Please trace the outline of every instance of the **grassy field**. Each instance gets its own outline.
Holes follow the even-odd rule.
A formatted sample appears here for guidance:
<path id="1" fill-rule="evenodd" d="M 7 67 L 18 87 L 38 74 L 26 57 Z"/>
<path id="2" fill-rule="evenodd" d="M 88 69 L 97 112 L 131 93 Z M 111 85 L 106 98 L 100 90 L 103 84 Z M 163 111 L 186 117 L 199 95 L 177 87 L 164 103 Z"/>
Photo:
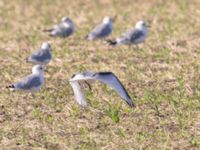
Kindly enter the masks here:
<path id="1" fill-rule="evenodd" d="M 100 150 L 127 150 L 150 149 L 154 150 L 183 149 L 200 149 L 200 0 L 134 0 L 100 0 L 75 0 L 16 0 L 10 1 L 0 0 L 0 78 L 1 82 L 0 99 L 0 150 L 31 150 L 41 150 L 45 149 L 52 150 L 83 149 Z M 115 73 L 126 87 L 137 106 L 132 109 L 127 106 L 113 90 L 106 86 L 97 82 L 93 87 L 92 91 L 86 88 L 86 94 L 88 102 L 87 110 L 83 111 L 76 102 L 71 88 L 68 82 L 73 73 L 87 70 L 98 71 L 111 71 Z M 89 42 L 82 39 L 93 26 L 101 21 L 104 16 L 117 16 L 114 25 L 114 31 L 110 39 L 115 37 L 134 25 L 140 19 L 146 20 L 151 26 L 147 40 L 135 50 L 127 46 L 122 46 L 113 48 L 107 46 L 101 41 L 95 41 Z M 18 80 L 31 72 L 32 65 L 25 62 L 25 58 L 38 48 L 43 41 L 51 41 L 53 50 L 53 59 L 46 69 L 45 75 L 46 81 L 44 87 L 33 97 L 27 93 L 11 92 L 3 87 Z M 41 31 L 57 22 L 65 15 L 73 19 L 76 25 L 76 33 L 68 39 L 51 38 Z"/>

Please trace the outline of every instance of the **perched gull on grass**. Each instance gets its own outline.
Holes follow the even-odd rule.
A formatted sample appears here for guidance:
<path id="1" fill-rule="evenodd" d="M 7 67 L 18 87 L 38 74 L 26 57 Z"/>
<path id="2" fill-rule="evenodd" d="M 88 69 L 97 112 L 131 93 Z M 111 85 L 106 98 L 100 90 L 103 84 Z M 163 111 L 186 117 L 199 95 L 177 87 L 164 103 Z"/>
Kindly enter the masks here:
<path id="1" fill-rule="evenodd" d="M 32 69 L 32 74 L 29 75 L 23 78 L 18 82 L 14 84 L 8 86 L 5 88 L 9 88 L 12 91 L 16 90 L 21 91 L 25 91 L 30 93 L 34 93 L 38 91 L 40 89 L 44 82 L 44 70 L 43 66 L 37 65 L 35 65 Z"/>
<path id="2" fill-rule="evenodd" d="M 56 25 L 55 24 L 52 28 L 48 29 L 45 29 L 44 32 L 49 32 L 49 35 L 53 37 L 64 37 L 62 38 L 68 37 L 73 34 L 75 26 L 72 20 L 69 18 L 65 16 L 66 17 L 63 17 L 60 23 Z"/>
<path id="3" fill-rule="evenodd" d="M 109 17 L 105 17 L 103 20 L 103 22 L 95 27 L 86 37 L 87 40 L 93 40 L 107 37 L 108 36 L 112 33 L 112 19 Z"/>
<path id="4" fill-rule="evenodd" d="M 84 82 L 87 83 L 91 81 L 96 80 L 100 81 L 108 85 L 114 89 L 120 96 L 123 100 L 125 100 L 127 104 L 131 107 L 135 106 L 131 98 L 122 84 L 116 76 L 111 72 L 100 72 L 96 73 L 90 72 L 82 72 L 84 73 L 79 73 L 72 76 L 72 79 L 69 80 L 70 84 L 71 85 L 74 92 L 75 97 L 77 102 L 83 107 L 86 107 L 87 105 L 83 90 L 83 84 Z"/>
<path id="5" fill-rule="evenodd" d="M 49 63 L 52 57 L 51 54 L 51 46 L 48 42 L 44 42 L 41 47 L 38 51 L 34 53 L 26 59 L 28 63 L 29 62 L 34 63 L 34 64 L 45 65 Z"/>
<path id="6" fill-rule="evenodd" d="M 138 44 L 144 42 L 146 37 L 147 37 L 148 31 L 147 27 L 148 27 L 146 23 L 143 21 L 138 21 L 136 24 L 134 29 L 131 29 L 124 33 L 119 37 L 113 40 L 107 40 L 108 44 L 111 45 L 115 46 L 116 45 L 126 44 L 127 45 Z"/>

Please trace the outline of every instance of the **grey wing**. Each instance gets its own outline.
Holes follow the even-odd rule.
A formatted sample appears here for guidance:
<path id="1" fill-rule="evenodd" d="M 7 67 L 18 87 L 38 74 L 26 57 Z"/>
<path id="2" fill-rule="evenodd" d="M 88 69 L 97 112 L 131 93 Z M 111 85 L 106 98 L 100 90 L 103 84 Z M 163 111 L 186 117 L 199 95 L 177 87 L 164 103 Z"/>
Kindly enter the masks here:
<path id="1" fill-rule="evenodd" d="M 131 98 L 122 84 L 116 76 L 111 72 L 99 72 L 101 73 L 96 73 L 96 75 L 94 77 L 95 79 L 100 81 L 112 87 L 120 96 L 120 97 L 126 101 L 131 108 L 132 106 L 133 108 L 134 104 Z"/>
<path id="2" fill-rule="evenodd" d="M 99 38 L 107 36 L 112 32 L 112 30 L 108 24 L 101 24 L 97 26 L 89 33 L 89 37 L 90 36 L 94 38 Z"/>
<path id="3" fill-rule="evenodd" d="M 130 44 L 131 40 L 131 37 L 133 30 L 132 28 L 131 30 L 129 30 L 124 33 L 116 39 L 118 43 L 125 44 Z"/>
<path id="4" fill-rule="evenodd" d="M 93 80 L 93 76 L 96 74 L 92 72 L 83 72 L 81 73 L 80 73 L 73 75 L 71 80 L 69 81 L 75 81 L 88 80 Z"/>
<path id="5" fill-rule="evenodd" d="M 86 107 L 87 105 L 84 93 L 82 88 L 78 81 L 70 81 L 70 84 L 72 87 L 75 97 L 76 100 L 81 106 Z"/>
<path id="6" fill-rule="evenodd" d="M 71 27 L 67 27 L 69 28 L 64 28 L 62 34 L 63 32 L 62 36 L 64 37 L 67 37 L 71 35 L 73 33 L 74 29 Z"/>
<path id="7" fill-rule="evenodd" d="M 73 27 L 66 27 L 61 23 L 62 24 L 58 24 L 60 25 L 51 32 L 51 36 L 55 36 L 66 37 L 70 36 L 73 32 L 74 31 Z"/>
<path id="8" fill-rule="evenodd" d="M 28 59 L 28 61 L 29 61 L 36 62 L 34 61 L 41 62 L 46 62 L 46 61 L 51 59 L 51 55 L 49 51 L 50 50 L 39 50 L 39 51 L 31 55 Z"/>
<path id="9" fill-rule="evenodd" d="M 13 85 L 18 89 L 25 90 L 30 90 L 34 88 L 39 88 L 42 84 L 42 82 L 38 76 L 28 75 L 30 76 L 28 76 L 24 78 L 19 82 Z"/>
<path id="10" fill-rule="evenodd" d="M 132 30 L 132 34 L 131 32 L 129 36 L 130 36 L 130 41 L 133 43 L 137 41 L 139 39 L 144 36 L 144 33 L 140 30 L 134 30 L 133 32 Z"/>
<path id="11" fill-rule="evenodd" d="M 140 38 L 141 38 L 145 35 L 144 34 L 141 30 L 131 29 L 129 30 L 124 33 L 118 38 L 117 37 L 117 42 L 119 43 L 128 44 L 137 43 Z"/>

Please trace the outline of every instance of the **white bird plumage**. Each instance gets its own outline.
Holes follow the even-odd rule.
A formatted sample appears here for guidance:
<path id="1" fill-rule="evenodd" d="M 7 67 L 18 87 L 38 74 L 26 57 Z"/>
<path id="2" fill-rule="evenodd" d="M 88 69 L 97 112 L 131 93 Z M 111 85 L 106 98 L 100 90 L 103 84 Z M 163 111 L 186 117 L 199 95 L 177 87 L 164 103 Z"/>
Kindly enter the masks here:
<path id="1" fill-rule="evenodd" d="M 39 91 L 39 90 L 42 86 L 44 83 L 44 70 L 43 66 L 39 65 L 34 65 L 36 66 L 33 66 L 32 70 L 32 74 L 29 75 L 23 78 L 18 82 L 17 82 L 14 84 L 8 86 L 5 88 L 9 88 L 12 92 L 14 90 L 30 92 L 30 93 L 34 93 L 38 91 Z"/>
<path id="2" fill-rule="evenodd" d="M 96 80 L 100 81 L 108 85 L 114 89 L 120 96 L 123 100 L 125 100 L 127 104 L 131 107 L 135 106 L 131 98 L 126 90 L 118 78 L 111 72 L 100 72 L 96 73 L 90 72 L 82 72 L 84 73 L 80 73 L 73 75 L 71 79 L 69 80 L 70 84 L 71 85 L 75 95 L 76 100 L 81 106 L 86 107 L 87 105 L 83 90 L 82 82 L 84 81 L 88 82 Z"/>

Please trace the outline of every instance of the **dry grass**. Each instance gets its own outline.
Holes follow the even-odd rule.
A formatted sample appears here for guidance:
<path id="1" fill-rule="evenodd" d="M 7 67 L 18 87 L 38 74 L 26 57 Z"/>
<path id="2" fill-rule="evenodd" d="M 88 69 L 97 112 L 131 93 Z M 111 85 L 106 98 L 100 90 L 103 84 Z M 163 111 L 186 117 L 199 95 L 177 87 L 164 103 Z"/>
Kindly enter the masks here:
<path id="1" fill-rule="evenodd" d="M 0 78 L 1 82 L 0 99 L 0 149 L 33 149 L 38 150 L 47 149 L 51 150 L 60 149 L 110 149 L 114 150 L 143 149 L 200 149 L 200 44 L 200 21 L 199 0 L 171 0 L 167 1 L 159 0 L 120 0 L 85 1 L 59 0 L 18 0 L 12 1 L 0 0 Z M 130 109 L 112 90 L 101 84 L 95 84 L 92 92 L 86 90 L 89 106 L 84 113 L 75 101 L 71 88 L 67 82 L 73 73 L 86 70 L 103 71 L 113 71 L 122 81 L 136 102 L 136 108 Z M 137 51 L 125 46 L 111 48 L 103 45 L 101 41 L 87 42 L 82 39 L 88 31 L 106 15 L 117 16 L 112 37 L 118 36 L 121 32 L 134 25 L 136 21 L 142 18 L 148 21 L 151 25 L 148 39 Z M 34 98 L 25 93 L 11 92 L 3 88 L 10 83 L 31 72 L 32 65 L 24 63 L 25 58 L 43 42 L 48 40 L 52 42 L 54 59 L 47 67 L 45 87 Z M 57 22 L 64 14 L 75 20 L 77 27 L 76 34 L 68 39 L 53 39 L 41 32 L 43 28 Z"/>

